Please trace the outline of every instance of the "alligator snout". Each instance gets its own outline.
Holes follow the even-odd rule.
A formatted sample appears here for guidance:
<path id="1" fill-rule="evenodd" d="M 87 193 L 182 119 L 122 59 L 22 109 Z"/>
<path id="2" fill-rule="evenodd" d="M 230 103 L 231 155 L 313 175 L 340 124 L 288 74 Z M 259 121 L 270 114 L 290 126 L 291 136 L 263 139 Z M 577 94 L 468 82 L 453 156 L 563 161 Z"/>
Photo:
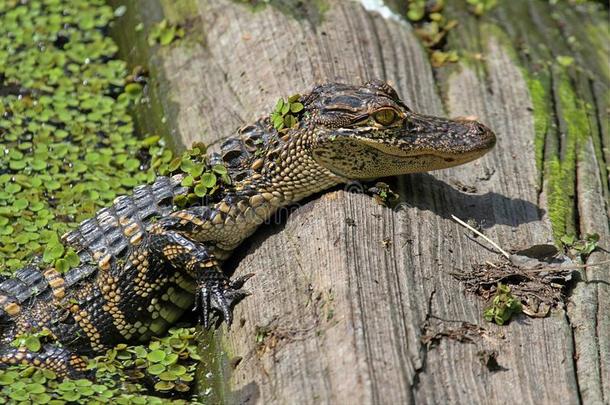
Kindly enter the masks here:
<path id="1" fill-rule="evenodd" d="M 469 128 L 464 137 L 465 141 L 470 141 L 473 145 L 473 150 L 487 151 L 493 148 L 496 142 L 496 137 L 493 131 L 489 128 L 483 124 L 477 121 L 470 121 L 466 124 Z"/>

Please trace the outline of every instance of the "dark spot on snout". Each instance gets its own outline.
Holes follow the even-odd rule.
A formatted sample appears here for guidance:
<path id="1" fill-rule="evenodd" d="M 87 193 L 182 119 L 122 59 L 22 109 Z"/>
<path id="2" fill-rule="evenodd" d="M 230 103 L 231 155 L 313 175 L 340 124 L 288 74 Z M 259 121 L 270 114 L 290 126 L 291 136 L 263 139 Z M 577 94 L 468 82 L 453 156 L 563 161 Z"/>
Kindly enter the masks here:
<path id="1" fill-rule="evenodd" d="M 496 142 L 496 138 L 494 133 L 486 126 L 476 121 L 471 122 L 471 127 L 467 134 L 474 138 L 476 143 L 478 143 L 481 149 L 490 149 L 494 146 Z"/>

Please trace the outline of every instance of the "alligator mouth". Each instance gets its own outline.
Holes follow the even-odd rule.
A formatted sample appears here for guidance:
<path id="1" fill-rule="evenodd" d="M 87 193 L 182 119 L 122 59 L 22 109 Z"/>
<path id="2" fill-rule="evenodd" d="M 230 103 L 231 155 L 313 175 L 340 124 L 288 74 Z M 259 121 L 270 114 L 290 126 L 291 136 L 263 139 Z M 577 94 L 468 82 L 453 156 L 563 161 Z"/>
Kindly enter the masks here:
<path id="1" fill-rule="evenodd" d="M 468 162 L 482 156 L 492 149 L 496 142 L 495 134 L 487 127 L 475 121 L 460 122 L 461 121 L 446 121 L 462 129 L 454 132 L 452 136 L 440 131 L 427 132 L 423 131 L 414 135 L 412 134 L 405 135 L 404 139 L 397 138 L 393 143 L 376 142 L 373 138 L 361 138 L 362 142 L 388 156 L 403 158 L 420 158 L 424 159 L 433 158 L 455 164 Z"/>
<path id="2" fill-rule="evenodd" d="M 371 147 L 381 152 L 385 155 L 400 158 L 415 158 L 428 159 L 432 158 L 442 160 L 448 163 L 459 162 L 468 162 L 482 156 L 488 152 L 493 145 L 477 148 L 470 150 L 464 150 L 446 151 L 441 149 L 437 150 L 429 149 L 409 149 L 405 150 L 398 147 L 392 147 L 365 139 L 364 141 Z"/>

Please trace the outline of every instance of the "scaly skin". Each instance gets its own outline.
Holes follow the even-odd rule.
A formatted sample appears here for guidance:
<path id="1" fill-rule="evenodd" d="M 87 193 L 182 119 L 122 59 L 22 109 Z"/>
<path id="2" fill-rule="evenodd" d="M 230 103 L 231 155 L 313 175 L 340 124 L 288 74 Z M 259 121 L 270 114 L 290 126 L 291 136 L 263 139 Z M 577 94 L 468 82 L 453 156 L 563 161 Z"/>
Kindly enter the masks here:
<path id="1" fill-rule="evenodd" d="M 222 163 L 227 167 L 233 185 L 224 189 L 215 200 L 178 210 L 173 205 L 173 198 L 188 191 L 179 186 L 181 177 L 159 177 L 153 184 L 136 188 L 132 196 L 118 198 L 114 206 L 100 211 L 95 218 L 82 223 L 78 229 L 63 237 L 64 243 L 76 249 L 82 264 L 63 276 L 51 267 L 41 273 L 34 264 L 19 271 L 15 277 L 0 284 L 1 364 L 32 364 L 53 369 L 64 375 L 80 372 L 84 363 L 76 354 L 96 354 L 120 342 L 141 342 L 161 334 L 187 310 L 197 307 L 205 327 L 210 326 L 210 312 L 217 312 L 229 325 L 232 321 L 232 306 L 247 294 L 241 289 L 247 277 L 232 281 L 222 272 L 221 264 L 236 247 L 279 208 L 341 183 L 445 168 L 465 163 L 481 156 L 493 147 L 496 136 L 487 128 L 476 121 L 452 120 L 416 114 L 402 103 L 393 89 L 384 82 L 374 81 L 359 87 L 334 83 L 318 86 L 300 100 L 306 108 L 299 114 L 297 127 L 280 132 L 274 129 L 267 117 L 241 129 L 237 135 L 223 143 L 220 153 L 210 155 L 210 164 Z M 8 344 L 17 334 L 49 329 L 63 348 L 46 346 L 37 354 Z"/>

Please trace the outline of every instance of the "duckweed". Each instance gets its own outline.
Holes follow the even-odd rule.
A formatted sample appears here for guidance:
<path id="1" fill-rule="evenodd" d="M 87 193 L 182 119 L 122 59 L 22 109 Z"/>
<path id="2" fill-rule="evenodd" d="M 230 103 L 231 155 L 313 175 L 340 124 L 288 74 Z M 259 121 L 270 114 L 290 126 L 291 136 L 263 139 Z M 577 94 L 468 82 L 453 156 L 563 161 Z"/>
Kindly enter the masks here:
<path id="1" fill-rule="evenodd" d="M 431 2 L 427 2 L 423 0 L 409 0 L 408 5 L 407 18 L 412 22 L 415 27 L 415 33 L 428 51 L 432 66 L 437 68 L 449 63 L 457 62 L 459 58 L 457 51 L 453 50 L 445 51 L 442 50 L 445 44 L 448 32 L 457 26 L 458 22 L 454 19 L 448 19 L 443 15 L 443 11 L 445 4 L 445 0 L 438 0 Z"/>
<path id="2" fill-rule="evenodd" d="M 116 375 L 119 370 L 124 381 L 134 381 L 136 385 L 140 381 L 146 381 L 153 385 L 156 391 L 190 392 L 195 376 L 197 361 L 201 359 L 197 353 L 196 335 L 194 328 L 174 328 L 169 331 L 167 336 L 153 340 L 146 346 L 129 346 L 121 343 L 102 356 L 98 356 L 89 363 L 89 369 L 95 370 L 97 380 L 103 380 Z"/>
<path id="3" fill-rule="evenodd" d="M 298 115 L 304 108 L 303 104 L 299 102 L 300 97 L 299 93 L 291 96 L 286 101 L 282 98 L 278 99 L 273 112 L 271 114 L 270 118 L 273 125 L 276 130 L 280 131 L 288 128 L 292 128 L 298 126 Z"/>
<path id="4" fill-rule="evenodd" d="M 201 143 L 194 143 L 192 148 L 168 162 L 159 161 L 158 165 L 154 164 L 160 174 L 169 176 L 177 174 L 181 174 L 185 175 L 180 185 L 189 188 L 189 193 L 175 197 L 174 202 L 178 207 L 196 203 L 200 198 L 212 198 L 218 195 L 220 190 L 231 185 L 231 179 L 225 166 L 220 164 L 210 165 L 206 156 L 207 146 Z"/>
<path id="5" fill-rule="evenodd" d="M 496 292 L 493 297 L 491 305 L 484 310 L 484 319 L 490 322 L 493 322 L 499 325 L 503 325 L 509 321 L 512 317 L 514 315 L 522 312 L 522 305 L 518 298 L 517 298 L 512 295 L 510 287 L 502 283 L 498 283 Z"/>
<path id="6" fill-rule="evenodd" d="M 43 342 L 46 342 L 53 335 L 47 328 L 39 332 L 22 334 L 17 336 L 11 343 L 11 346 L 19 348 L 19 347 L 23 347 L 27 348 L 30 352 L 37 352 L 41 349 Z"/>
<path id="7" fill-rule="evenodd" d="M 467 3 L 471 6 L 469 10 L 475 15 L 479 17 L 493 8 L 497 5 L 497 0 L 467 0 Z"/>
<path id="8" fill-rule="evenodd" d="M 151 156 L 171 159 L 171 152 L 165 151 L 160 142 L 145 142 L 133 136 L 133 122 L 127 110 L 136 92 L 131 86 L 138 84 L 125 82 L 127 70 L 124 62 L 113 59 L 117 46 L 103 33 L 103 29 L 113 17 L 113 11 L 101 1 L 38 0 L 29 2 L 3 1 L 0 5 L 0 147 L 0 273 L 7 274 L 22 266 L 35 254 L 42 254 L 44 261 L 65 268 L 75 264 L 75 253 L 63 249 L 58 237 L 90 216 L 101 207 L 109 205 L 116 196 L 128 192 L 135 184 L 148 182 L 154 175 L 149 163 Z"/>
<path id="9" fill-rule="evenodd" d="M 110 205 L 116 196 L 128 193 L 135 185 L 152 181 L 156 170 L 170 174 L 182 168 L 167 168 L 174 158 L 158 135 L 142 139 L 135 136 L 129 106 L 140 98 L 143 87 L 141 83 L 131 80 L 125 62 L 113 58 L 118 48 L 104 33 L 106 25 L 125 10 L 113 10 L 102 0 L 2 0 L 0 7 L 0 273 L 7 275 L 39 255 L 43 266 L 53 265 L 61 272 L 80 264 L 75 250 L 62 246 L 60 236 L 94 214 L 99 208 Z M 189 392 L 194 377 L 197 355 L 193 329 L 174 329 L 164 338 L 155 340 L 147 346 L 118 345 L 104 355 L 90 361 L 89 367 L 95 371 L 95 381 L 84 379 L 60 379 L 52 371 L 19 365 L 0 370 L 0 402 L 64 403 L 69 402 L 136 404 L 173 402 L 166 399 L 143 395 L 147 386 L 169 394 Z M 228 177 L 225 167 L 213 167 L 206 171 L 193 165 L 188 169 L 194 184 L 193 193 L 208 194 Z M 12 345 L 36 351 L 53 338 L 45 330 L 17 336 Z M 202 162 L 200 147 L 193 162 Z"/>
<path id="10" fill-rule="evenodd" d="M 119 345 L 102 356 L 97 357 L 90 362 L 89 367 L 95 369 L 96 381 L 85 379 L 60 379 L 53 371 L 25 366 L 13 366 L 0 372 L 0 398 L 8 402 L 21 402 L 62 404 L 68 402 L 95 404 L 104 404 L 110 402 L 118 404 L 163 404 L 167 403 L 186 404 L 185 400 L 173 400 L 146 395 L 143 386 L 139 381 L 148 377 L 159 391 L 168 391 L 187 392 L 194 378 L 196 362 L 199 358 L 196 352 L 195 335 L 193 329 L 178 328 L 170 330 L 168 337 L 151 342 L 148 347 Z M 22 336 L 15 341 L 29 348 L 40 349 L 38 336 Z M 147 359 L 152 352 L 160 359 L 155 363 Z M 187 403 L 198 403 L 192 400 Z"/>
<path id="11" fill-rule="evenodd" d="M 599 247 L 600 234 L 594 233 L 592 234 L 586 234 L 583 239 L 578 239 L 575 235 L 571 234 L 564 235 L 559 239 L 565 251 L 572 256 L 580 256 L 581 260 L 585 263 L 588 256 Z"/>
<path id="12" fill-rule="evenodd" d="M 156 44 L 165 45 L 169 45 L 175 40 L 184 37 L 185 33 L 184 29 L 181 26 L 169 23 L 166 19 L 164 19 L 154 26 L 151 30 L 148 36 L 148 43 L 152 46 Z"/>
<path id="13" fill-rule="evenodd" d="M 408 8 L 407 15 L 408 19 L 414 22 L 421 20 L 425 14 L 426 0 L 412 0 L 408 2 Z"/>

